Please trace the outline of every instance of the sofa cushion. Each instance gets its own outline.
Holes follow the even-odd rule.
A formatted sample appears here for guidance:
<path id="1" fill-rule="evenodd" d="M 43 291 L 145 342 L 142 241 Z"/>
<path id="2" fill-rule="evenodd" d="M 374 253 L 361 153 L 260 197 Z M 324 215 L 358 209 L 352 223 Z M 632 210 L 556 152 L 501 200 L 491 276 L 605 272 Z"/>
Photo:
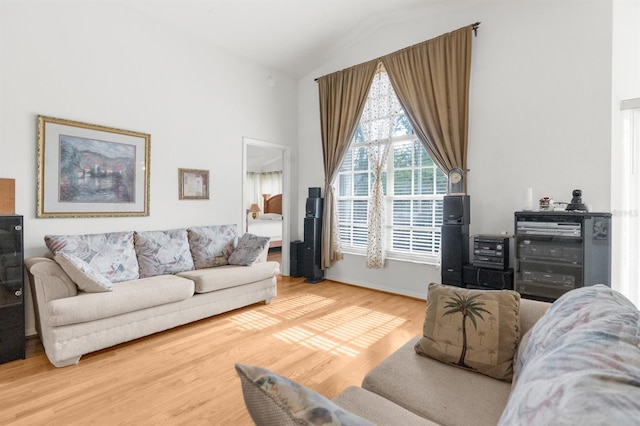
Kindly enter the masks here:
<path id="1" fill-rule="evenodd" d="M 181 272 L 177 275 L 195 282 L 195 293 L 205 293 L 259 281 L 276 276 L 279 272 L 279 262 L 262 262 L 253 264 L 250 268 L 240 266 L 228 265 L 220 267 Z"/>
<path id="2" fill-rule="evenodd" d="M 195 269 L 209 268 L 228 264 L 228 258 L 233 251 L 237 241 L 237 225 L 232 224 L 230 225 L 224 225 L 197 227 L 192 227 L 188 229 L 188 238 L 191 252 L 195 265 Z"/>
<path id="3" fill-rule="evenodd" d="M 461 368 L 455 368 L 450 365 L 428 357 L 417 355 L 414 348 L 420 338 L 417 337 L 409 341 L 367 374 L 363 380 L 362 387 L 383 397 L 423 417 L 439 424 L 462 425 L 496 425 L 507 402 L 511 388 L 510 383 L 496 379 Z"/>
<path id="4" fill-rule="evenodd" d="M 231 254 L 228 260 L 230 265 L 250 266 L 256 261 L 264 250 L 268 245 L 271 237 L 261 237 L 249 233 L 245 233 L 240 240 L 235 250 Z"/>
<path id="5" fill-rule="evenodd" d="M 513 373 L 513 359 L 520 336 L 519 306 L 520 294 L 510 290 L 472 290 L 432 283 L 428 290 L 427 301 L 428 307 L 423 329 L 424 335 L 414 349 L 420 355 L 428 356 L 446 363 L 481 373 L 502 380 L 511 381 Z"/>
<path id="6" fill-rule="evenodd" d="M 368 421 L 345 410 L 327 398 L 309 389 L 275 373 L 267 369 L 241 364 L 235 364 L 235 368 L 240 378 L 246 407 L 256 425 L 336 425 L 374 425 Z"/>
<path id="7" fill-rule="evenodd" d="M 76 235 L 48 235 L 44 237 L 47 248 L 55 254 L 60 253 L 66 253 L 71 254 L 81 259 L 97 270 L 100 274 L 113 283 L 131 280 L 139 279 L 139 269 L 133 242 L 133 231 L 129 232 L 122 232 Z"/>
<path id="8" fill-rule="evenodd" d="M 139 265 L 139 273 L 141 278 L 169 274 L 174 274 L 180 272 L 194 269 L 194 265 L 189 246 L 186 229 L 174 229 L 170 230 L 135 232 L 134 238 L 135 248 Z"/>
<path id="9" fill-rule="evenodd" d="M 113 290 L 113 284 L 87 263 L 73 255 L 66 253 L 61 253 L 54 256 L 54 259 L 81 290 L 88 292 L 107 292 Z"/>
<path id="10" fill-rule="evenodd" d="M 519 352 L 519 360 L 515 364 L 517 380 L 506 408 L 500 420 L 501 425 L 522 424 L 526 425 L 551 424 L 608 424 L 617 425 L 636 424 L 640 418 L 640 312 L 632 303 L 619 293 L 603 285 L 596 285 L 573 290 L 562 295 L 536 324 L 531 331 L 528 342 Z"/>
<path id="11" fill-rule="evenodd" d="M 426 426 L 435 426 L 438 424 L 421 417 L 390 401 L 379 395 L 359 387 L 349 386 L 345 391 L 335 398 L 333 398 L 333 402 L 350 412 L 366 419 L 378 425 Z"/>
<path id="12" fill-rule="evenodd" d="M 172 275 L 167 275 L 140 279 L 115 284 L 112 292 L 104 293 L 93 293 L 79 292 L 77 296 L 58 299 L 47 302 L 46 308 L 49 313 L 48 323 L 52 326 L 57 326 L 87 322 L 183 300 L 192 297 L 194 293 L 194 283 L 187 279 Z"/>

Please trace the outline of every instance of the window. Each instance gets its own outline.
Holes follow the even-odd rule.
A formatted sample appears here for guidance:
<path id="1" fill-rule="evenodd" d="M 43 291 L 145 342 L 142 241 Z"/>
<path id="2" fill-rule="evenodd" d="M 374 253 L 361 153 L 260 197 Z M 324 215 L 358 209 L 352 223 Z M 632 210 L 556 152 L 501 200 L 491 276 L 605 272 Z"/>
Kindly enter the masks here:
<path id="1" fill-rule="evenodd" d="M 376 111 L 385 111 L 386 117 L 363 114 L 355 136 L 342 164 L 337 181 L 337 202 L 340 239 L 343 251 L 353 253 L 366 253 L 368 226 L 368 201 L 374 178 L 368 159 L 365 133 L 363 129 L 368 120 L 386 120 L 391 123 L 391 138 L 387 140 L 392 146 L 382 177 L 385 201 L 386 258 L 428 262 L 435 262 L 439 255 L 443 197 L 446 193 L 447 177 L 435 164 L 414 134 L 412 128 L 393 91 L 386 72 L 377 73 L 368 96 L 367 103 L 396 103 L 385 108 L 376 107 Z"/>

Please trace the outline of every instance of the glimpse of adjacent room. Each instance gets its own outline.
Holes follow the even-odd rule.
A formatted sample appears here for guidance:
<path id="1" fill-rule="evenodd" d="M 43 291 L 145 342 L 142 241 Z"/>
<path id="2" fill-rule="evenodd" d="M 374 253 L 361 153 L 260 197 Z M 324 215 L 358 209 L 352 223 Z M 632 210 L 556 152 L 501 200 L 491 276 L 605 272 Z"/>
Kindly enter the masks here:
<path id="1" fill-rule="evenodd" d="M 283 153 L 280 149 L 267 146 L 248 144 L 246 152 L 246 172 L 244 192 L 245 224 L 247 232 L 260 236 L 271 237 L 268 259 L 275 261 L 282 262 L 283 229 L 282 199 L 283 195 Z"/>

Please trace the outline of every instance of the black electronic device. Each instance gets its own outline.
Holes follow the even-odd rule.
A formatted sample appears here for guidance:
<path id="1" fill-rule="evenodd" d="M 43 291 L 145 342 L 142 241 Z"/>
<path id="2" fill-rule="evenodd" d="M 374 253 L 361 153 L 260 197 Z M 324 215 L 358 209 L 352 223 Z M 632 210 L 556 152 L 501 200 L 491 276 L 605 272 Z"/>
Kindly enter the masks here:
<path id="1" fill-rule="evenodd" d="M 309 217 L 313 218 L 322 218 L 323 210 L 323 198 L 307 198 L 306 202 L 305 215 L 308 219 Z"/>
<path id="2" fill-rule="evenodd" d="M 469 255 L 469 234 L 470 212 L 470 197 L 467 195 L 446 195 L 443 201 L 443 224 L 441 228 L 441 276 L 443 284 L 452 285 L 463 287 L 463 265 L 468 263 Z"/>
<path id="3" fill-rule="evenodd" d="M 515 212 L 515 264 L 514 289 L 524 297 L 552 302 L 567 292 L 580 287 L 603 284 L 611 287 L 611 236 L 612 214 L 574 211 Z"/>
<path id="4" fill-rule="evenodd" d="M 324 272 L 321 267 L 321 249 L 322 227 L 322 218 L 305 217 L 304 222 L 304 242 L 302 246 L 302 267 L 301 272 L 307 282 L 316 283 L 324 280 Z"/>
<path id="5" fill-rule="evenodd" d="M 510 268 L 503 270 L 498 270 L 479 267 L 469 264 L 463 266 L 463 281 L 466 288 L 485 289 L 492 289 L 496 290 L 505 289 L 513 289 L 514 271 Z"/>
<path id="6" fill-rule="evenodd" d="M 462 225 L 470 223 L 470 197 L 467 195 L 446 195 L 443 200 L 443 224 L 447 224 Z"/>
<path id="7" fill-rule="evenodd" d="M 321 196 L 321 188 L 319 187 L 309 187 L 308 190 L 308 198 L 320 198 Z"/>
<path id="8" fill-rule="evenodd" d="M 442 284 L 452 285 L 460 287 L 464 287 L 463 280 L 463 265 L 468 262 L 468 249 L 469 225 L 443 225 L 441 229 L 441 274 Z"/>
<path id="9" fill-rule="evenodd" d="M 290 242 L 290 277 L 302 277 L 302 259 L 303 241 L 298 240 Z"/>
<path id="10" fill-rule="evenodd" d="M 506 270 L 509 266 L 509 238 L 502 236 L 479 235 L 473 237 L 473 249 L 472 264 L 477 267 L 501 270 Z"/>
<path id="11" fill-rule="evenodd" d="M 301 274 L 308 283 L 317 283 L 324 280 L 324 271 L 322 267 L 321 257 L 322 253 L 322 230 L 323 200 L 320 196 L 320 187 L 309 187 L 309 197 L 306 201 L 306 205 L 304 223 L 304 238 L 298 258 L 298 265 Z"/>

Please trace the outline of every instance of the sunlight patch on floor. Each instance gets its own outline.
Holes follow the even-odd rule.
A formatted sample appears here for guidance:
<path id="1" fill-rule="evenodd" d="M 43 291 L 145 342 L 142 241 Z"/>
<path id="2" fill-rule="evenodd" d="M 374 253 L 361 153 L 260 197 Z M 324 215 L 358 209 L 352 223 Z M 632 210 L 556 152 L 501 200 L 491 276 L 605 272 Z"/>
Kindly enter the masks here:
<path id="1" fill-rule="evenodd" d="M 280 323 L 283 321 L 272 316 L 264 314 L 258 311 L 248 311 L 235 315 L 230 318 L 230 321 L 238 325 L 241 330 L 260 330 Z"/>
<path id="2" fill-rule="evenodd" d="M 299 327 L 291 327 L 291 328 L 275 334 L 275 336 L 287 343 L 296 343 L 312 337 L 314 334 Z"/>
<path id="3" fill-rule="evenodd" d="M 289 344 L 298 344 L 313 349 L 318 349 L 337 354 L 355 357 L 364 349 L 369 347 L 406 322 L 405 319 L 357 306 L 351 306 L 328 314 L 274 334 L 275 337 Z M 317 305 L 324 304 L 321 297 L 315 296 L 307 298 L 305 294 L 302 298 L 292 297 L 276 309 L 287 319 L 291 313 L 282 309 L 287 306 L 293 309 L 303 309 L 307 306 L 300 306 L 301 300 L 305 299 Z"/>
<path id="4" fill-rule="evenodd" d="M 273 336 L 288 344 L 296 344 L 315 350 L 322 350 L 334 354 L 355 357 L 362 351 L 374 344 L 405 323 L 406 319 L 358 306 L 350 306 L 319 316 L 303 323 L 277 332 Z M 333 304 L 336 300 L 311 294 L 305 293 L 276 299 L 271 304 L 255 310 L 247 311 L 231 316 L 229 320 L 241 330 L 261 330 L 280 324 L 280 328 L 287 321 L 309 314 Z"/>
<path id="5" fill-rule="evenodd" d="M 301 294 L 277 299 L 267 306 L 262 309 L 264 313 L 280 315 L 286 319 L 293 319 L 335 303 L 335 300 L 322 297 L 310 294 Z"/>

